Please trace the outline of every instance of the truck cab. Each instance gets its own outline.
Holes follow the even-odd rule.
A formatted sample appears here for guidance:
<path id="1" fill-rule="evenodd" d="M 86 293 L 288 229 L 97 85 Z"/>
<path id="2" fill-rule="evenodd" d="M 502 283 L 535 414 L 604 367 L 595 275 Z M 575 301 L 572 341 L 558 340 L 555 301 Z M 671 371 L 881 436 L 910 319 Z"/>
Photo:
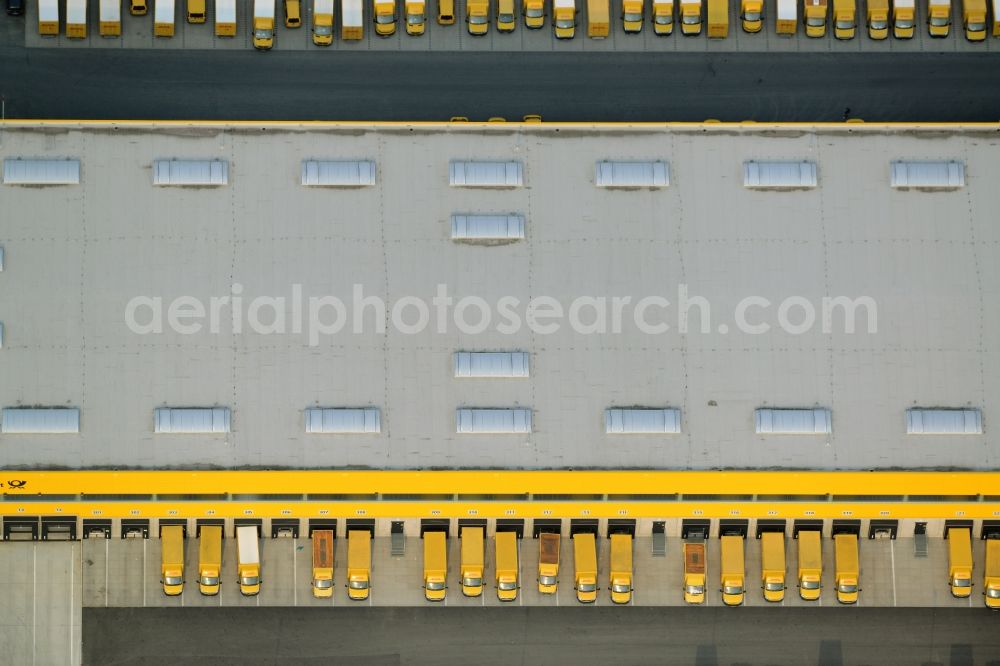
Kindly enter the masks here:
<path id="1" fill-rule="evenodd" d="M 963 26 L 965 30 L 965 35 L 968 41 L 973 42 L 984 41 L 986 36 L 987 14 L 986 0 L 963 0 Z"/>
<path id="2" fill-rule="evenodd" d="M 348 597 L 352 600 L 367 600 L 370 594 L 371 564 L 371 533 L 367 530 L 349 530 L 348 535 L 348 564 L 347 575 Z"/>
<path id="3" fill-rule="evenodd" d="M 644 0 L 623 0 L 622 7 L 622 13 L 623 29 L 625 33 L 633 34 L 641 32 L 644 16 Z"/>
<path id="4" fill-rule="evenodd" d="M 425 33 L 426 19 L 426 5 L 425 0 L 404 0 L 406 33 L 410 35 L 421 35 Z"/>
<path id="5" fill-rule="evenodd" d="M 526 27 L 530 29 L 541 29 L 544 25 L 545 17 L 544 0 L 523 0 L 522 11 Z"/>
<path id="6" fill-rule="evenodd" d="M 199 590 L 202 595 L 211 596 L 217 595 L 220 590 L 222 526 L 204 525 L 200 527 L 199 542 L 199 568 L 198 572 Z"/>
<path id="7" fill-rule="evenodd" d="M 681 0 L 680 9 L 680 16 L 682 28 L 682 34 L 686 36 L 691 36 L 700 35 L 702 31 L 701 0 Z"/>
<path id="8" fill-rule="evenodd" d="M 805 0 L 804 9 L 804 17 L 806 36 L 813 38 L 821 38 L 826 35 L 828 7 L 827 0 Z"/>
<path id="9" fill-rule="evenodd" d="M 888 0 L 868 0 L 867 5 L 867 25 L 870 38 L 874 40 L 883 40 L 887 38 L 889 17 Z"/>
<path id="10" fill-rule="evenodd" d="M 949 35 L 951 22 L 951 0 L 929 0 L 928 7 L 928 26 L 929 36 L 937 38 L 944 38 Z"/>
<path id="11" fill-rule="evenodd" d="M 751 34 L 760 32 L 763 27 L 763 4 L 762 0 L 742 0 L 740 17 L 742 29 L 746 32 Z"/>
<path id="12" fill-rule="evenodd" d="M 659 36 L 664 36 L 672 34 L 674 23 L 674 5 L 673 0 L 653 0 L 652 21 L 654 33 Z"/>
<path id="13" fill-rule="evenodd" d="M 471 35 L 478 36 L 485 36 L 488 32 L 490 17 L 490 0 L 467 0 L 466 5 L 466 19 L 468 31 Z"/>
<path id="14" fill-rule="evenodd" d="M 839 40 L 847 40 L 855 38 L 856 28 L 856 0 L 834 0 L 833 9 L 834 33 L 835 38 Z"/>
<path id="15" fill-rule="evenodd" d="M 985 559 L 984 596 L 985 605 L 994 610 L 1000 610 L 1000 532 L 994 532 L 986 535 Z"/>
<path id="16" fill-rule="evenodd" d="M 254 0 L 253 19 L 253 46 L 259 50 L 268 50 L 272 48 L 274 43 L 275 13 L 275 0 Z"/>
<path id="17" fill-rule="evenodd" d="M 375 28 L 375 33 L 382 37 L 387 37 L 393 35 L 396 30 L 396 0 L 373 0 L 373 11 Z"/>
<path id="18" fill-rule="evenodd" d="M 892 20 L 893 36 L 898 39 L 909 39 L 913 37 L 915 33 L 915 0 L 893 0 L 892 9 Z"/>
<path id="19" fill-rule="evenodd" d="M 516 21 L 514 11 L 514 0 L 498 0 L 496 22 L 498 32 L 505 33 L 513 32 L 516 26 Z"/>
<path id="20" fill-rule="evenodd" d="M 946 534 L 949 544 L 949 583 L 952 595 L 957 598 L 966 598 L 971 595 L 972 583 L 972 572 L 973 566 L 971 540 L 971 530 L 967 528 L 949 527 Z"/>

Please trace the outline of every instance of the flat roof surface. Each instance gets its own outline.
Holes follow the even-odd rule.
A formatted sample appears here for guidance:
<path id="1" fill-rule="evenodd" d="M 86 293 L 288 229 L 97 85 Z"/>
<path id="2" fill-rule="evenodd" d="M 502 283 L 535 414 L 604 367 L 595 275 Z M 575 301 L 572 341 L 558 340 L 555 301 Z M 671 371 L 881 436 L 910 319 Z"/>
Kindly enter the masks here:
<path id="1" fill-rule="evenodd" d="M 80 158 L 81 185 L 48 187 L 0 186 L 2 229 L 0 406 L 79 406 L 79 435 L 0 435 L 0 465 L 42 467 L 348 466 L 375 467 L 923 468 L 936 467 L 998 468 L 1000 451 L 990 436 L 1000 381 L 1000 234 L 993 215 L 1000 207 L 1000 141 L 995 126 L 915 128 L 878 126 L 302 125 L 7 125 L 3 127 L 0 158 Z M 363 335 L 346 329 L 308 344 L 308 297 L 336 296 L 351 310 L 354 284 L 392 304 L 407 295 L 430 304 L 439 283 L 455 298 L 481 296 L 493 310 L 493 321 L 484 333 L 437 332 L 434 307 L 427 330 L 408 335 L 391 324 L 379 335 L 369 308 Z M 528 300 L 549 295 L 567 307 L 579 296 L 608 297 L 608 334 L 581 334 L 564 317 L 557 332 L 546 335 L 523 325 L 511 335 L 499 332 L 498 298 L 516 297 L 522 320 Z M 167 307 L 176 297 L 229 297 L 234 283 L 242 285 L 244 332 L 235 335 L 222 307 L 219 333 L 180 334 L 167 327 Z M 890 160 L 960 160 L 965 166 L 966 187 L 948 192 L 901 191 L 890 188 Z M 450 237 L 453 213 L 523 213 L 526 239 L 502 245 L 457 244 Z M 817 188 L 774 192 L 743 188 L 743 162 L 749 160 L 807 160 L 817 163 Z M 754 409 L 761 407 L 823 407 L 832 409 L 832 435 L 754 435 Z M 906 436 L 905 409 L 916 406 L 981 408 L 985 434 Z M 155 407 L 231 407 L 233 432 L 213 435 L 153 435 Z M 210 188 L 153 187 L 152 162 L 164 158 L 228 160 L 229 185 Z M 679 407 L 683 432 L 676 435 L 608 435 L 603 431 L 606 407 Z M 376 185 L 362 188 L 305 188 L 299 183 L 302 159 L 375 160 Z M 612 191 L 594 186 L 595 164 L 600 160 L 669 162 L 669 188 Z M 525 186 L 511 190 L 448 187 L 449 160 L 521 161 Z M 306 436 L 303 411 L 309 407 L 379 407 L 381 433 Z M 458 351 L 527 351 L 531 378 L 455 379 L 452 355 Z M 531 434 L 455 434 L 457 407 L 526 407 L 532 410 Z M 249 302 L 258 296 L 285 297 L 286 327 L 291 330 L 294 285 L 302 285 L 303 332 L 260 335 L 247 325 Z M 829 334 L 820 329 L 821 302 L 824 296 L 870 297 L 877 305 L 877 331 L 868 334 L 865 309 L 859 310 L 855 334 L 846 334 L 840 310 Z M 124 323 L 127 305 L 136 295 L 162 298 L 165 332 L 139 335 Z M 782 330 L 776 311 L 789 296 L 814 304 L 818 322 L 801 335 Z M 687 335 L 677 333 L 678 288 L 710 303 L 710 327 L 703 333 L 695 305 Z M 645 296 L 664 296 L 672 305 L 647 309 L 646 320 L 672 326 L 665 334 L 645 334 L 634 325 L 633 305 Z M 767 298 L 773 305 L 748 309 L 748 323 L 769 323 L 768 334 L 744 333 L 736 323 L 736 305 L 746 297 Z M 611 333 L 611 297 L 630 297 L 619 333 Z M 794 306 L 788 319 L 802 322 L 802 306 Z"/>

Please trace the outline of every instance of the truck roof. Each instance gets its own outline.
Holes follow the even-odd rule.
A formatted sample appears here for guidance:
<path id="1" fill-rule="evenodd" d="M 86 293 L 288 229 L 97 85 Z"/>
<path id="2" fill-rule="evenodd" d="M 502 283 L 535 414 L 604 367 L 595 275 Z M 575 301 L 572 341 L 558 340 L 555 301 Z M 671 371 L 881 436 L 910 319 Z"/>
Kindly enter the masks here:
<path id="1" fill-rule="evenodd" d="M 100 0 L 99 11 L 99 20 L 103 22 L 119 21 L 121 14 L 121 4 L 120 0 Z"/>
<path id="2" fill-rule="evenodd" d="M 779 20 L 797 20 L 797 0 L 777 0 L 777 15 Z"/>
<path id="3" fill-rule="evenodd" d="M 915 0 L 895 0 L 894 5 L 898 8 L 915 8 Z"/>
<path id="4" fill-rule="evenodd" d="M 216 0 L 215 7 L 215 23 L 236 23 L 236 9 L 235 0 Z"/>
<path id="5" fill-rule="evenodd" d="M 614 534 L 610 536 L 611 544 L 611 571 L 616 572 L 632 571 L 632 537 L 628 534 Z"/>
<path id="6" fill-rule="evenodd" d="M 275 0 L 254 0 L 254 12 L 253 14 L 254 18 L 274 18 L 275 14 Z"/>
<path id="7" fill-rule="evenodd" d="M 575 0 L 554 0 L 553 4 L 554 8 L 575 8 L 576 5 Z"/>
<path id="8" fill-rule="evenodd" d="M 342 21 L 345 27 L 357 27 L 362 25 L 363 21 L 362 15 L 363 11 L 362 0 L 342 0 L 341 6 L 342 10 Z"/>
<path id="9" fill-rule="evenodd" d="M 314 14 L 332 14 L 334 9 L 334 0 L 315 0 L 314 7 Z"/>
<path id="10" fill-rule="evenodd" d="M 559 562 L 559 555 L 561 538 L 559 534 L 551 533 L 541 533 L 539 536 L 539 562 L 547 564 L 555 564 Z"/>
<path id="11" fill-rule="evenodd" d="M 238 558 L 240 563 L 259 563 L 259 555 L 258 530 L 257 526 L 237 526 Z"/>
<path id="12" fill-rule="evenodd" d="M 67 15 L 66 19 L 67 23 L 80 24 L 86 24 L 87 20 L 87 5 L 86 0 L 68 0 L 66 5 Z"/>
<path id="13" fill-rule="evenodd" d="M 175 19 L 175 4 L 174 0 L 156 0 L 154 8 L 154 21 L 157 23 L 174 23 Z"/>
<path id="14" fill-rule="evenodd" d="M 348 567 L 368 569 L 371 563 L 371 535 L 369 531 L 365 530 L 353 530 L 348 533 Z"/>
<path id="15" fill-rule="evenodd" d="M 702 543 L 685 543 L 683 546 L 683 552 L 685 560 L 685 570 L 690 573 L 705 573 L 705 545 Z"/>
<path id="16" fill-rule="evenodd" d="M 316 530 L 312 532 L 313 548 L 313 567 L 333 567 L 333 542 L 334 538 L 332 530 Z"/>

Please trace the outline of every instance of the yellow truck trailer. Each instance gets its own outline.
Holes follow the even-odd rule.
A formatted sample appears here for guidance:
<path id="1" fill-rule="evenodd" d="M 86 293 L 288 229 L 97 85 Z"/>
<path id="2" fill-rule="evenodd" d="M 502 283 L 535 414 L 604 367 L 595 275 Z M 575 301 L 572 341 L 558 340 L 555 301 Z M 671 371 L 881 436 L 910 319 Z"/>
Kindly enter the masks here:
<path id="1" fill-rule="evenodd" d="M 969 41 L 974 42 L 984 41 L 986 36 L 986 30 L 987 8 L 985 0 L 963 0 L 963 23 L 966 37 Z"/>
<path id="2" fill-rule="evenodd" d="M 587 22 L 588 28 L 587 33 L 588 37 L 596 39 L 604 39 L 609 35 L 610 29 L 610 17 L 609 0 L 587 0 Z"/>
<path id="3" fill-rule="evenodd" d="M 859 571 L 858 537 L 853 534 L 838 534 L 834 536 L 835 546 L 835 581 L 838 601 L 843 604 L 853 604 L 857 602 L 859 593 Z"/>
<path id="4" fill-rule="evenodd" d="M 236 5 L 235 0 L 215 0 L 215 35 L 218 37 L 235 37 L 237 33 L 236 16 Z"/>
<path id="5" fill-rule="evenodd" d="M 950 527 L 946 536 L 949 543 L 949 583 L 953 596 L 960 598 L 966 598 L 970 596 L 972 587 L 972 577 L 973 565 L 971 539 L 971 530 L 967 528 Z"/>
<path id="6" fill-rule="evenodd" d="M 66 37 L 74 39 L 85 39 L 87 36 L 87 0 L 66 0 Z"/>
<path id="7" fill-rule="evenodd" d="M 176 11 L 175 0 L 154 0 L 154 36 L 168 38 L 173 37 L 175 33 Z"/>
<path id="8" fill-rule="evenodd" d="M 888 35 L 889 17 L 889 9 L 888 0 L 867 0 L 867 17 L 866 22 L 870 38 L 874 40 L 882 40 L 886 39 Z"/>
<path id="9" fill-rule="evenodd" d="M 425 598 L 429 601 L 443 601 L 446 595 L 447 559 L 447 538 L 445 533 L 441 531 L 428 531 L 423 535 L 424 545 L 424 563 L 423 584 L 425 592 Z"/>
<path id="10" fill-rule="evenodd" d="M 763 27 L 763 0 L 741 0 L 741 8 L 740 12 L 741 24 L 743 30 L 748 33 L 758 33 Z"/>
<path id="11" fill-rule="evenodd" d="M 761 583 L 765 600 L 772 602 L 783 602 L 786 586 L 785 581 L 786 570 L 785 553 L 785 538 L 783 532 L 763 532 L 760 539 L 761 547 Z"/>
<path id="12" fill-rule="evenodd" d="M 484 562 L 484 528 L 480 527 L 464 526 L 461 530 L 460 536 L 461 542 L 461 554 L 460 571 L 463 595 L 470 597 L 477 597 L 481 595 L 483 590 Z"/>
<path id="13" fill-rule="evenodd" d="M 797 15 L 797 0 L 777 0 L 776 23 L 775 23 L 777 34 L 791 37 L 796 33 L 798 20 Z"/>
<path id="14" fill-rule="evenodd" d="M 674 23 L 674 4 L 673 0 L 653 0 L 652 5 L 652 20 L 654 33 L 659 36 L 664 36 L 672 34 Z"/>
<path id="15" fill-rule="evenodd" d="M 371 583 L 371 570 L 372 566 L 371 559 L 371 533 L 367 530 L 348 530 L 348 552 L 347 575 L 348 597 L 353 600 L 365 600 L 369 598 Z"/>
<path id="16" fill-rule="evenodd" d="M 705 545 L 702 541 L 697 543 L 684 543 L 682 547 L 684 570 L 684 601 L 690 604 L 703 604 L 705 600 L 706 580 L 706 564 Z"/>
<path id="17" fill-rule="evenodd" d="M 987 607 L 996 610 L 1000 610 L 1000 535 L 992 535 L 986 539 L 985 550 L 984 598 Z"/>
<path id="18" fill-rule="evenodd" d="M 182 526 L 175 525 L 161 527 L 160 533 L 161 547 L 161 581 L 164 593 L 169 596 L 177 596 L 183 592 L 184 578 L 184 531 Z"/>
<path id="19" fill-rule="evenodd" d="M 610 534 L 611 549 L 609 579 L 609 585 L 612 602 L 616 604 L 626 604 L 631 601 L 633 589 L 633 539 L 631 534 Z"/>
<path id="20" fill-rule="evenodd" d="M 199 553 L 198 574 L 199 590 L 202 595 L 213 596 L 219 593 L 221 581 L 222 561 L 222 526 L 204 525 L 200 528 L 199 541 Z"/>
<path id="21" fill-rule="evenodd" d="M 681 0 L 680 5 L 680 19 L 682 28 L 681 33 L 686 36 L 693 36 L 700 35 L 702 30 L 701 0 Z"/>
<path id="22" fill-rule="evenodd" d="M 575 36 L 576 16 L 576 0 L 553 0 L 553 18 L 554 32 L 557 39 L 571 39 Z"/>
<path id="23" fill-rule="evenodd" d="M 333 590 L 334 560 L 334 534 L 332 530 L 314 530 L 311 535 L 312 543 L 312 593 L 315 598 L 332 598 Z"/>
<path id="24" fill-rule="evenodd" d="M 820 596 L 822 584 L 822 550 L 821 533 L 817 530 L 803 530 L 798 533 L 798 574 L 797 578 L 801 599 L 806 600 L 817 600 Z"/>
<path id="25" fill-rule="evenodd" d="M 856 32 L 856 0 L 833 0 L 834 37 L 840 40 L 845 40 L 854 39 Z"/>
<path id="26" fill-rule="evenodd" d="M 644 18 L 644 0 L 622 0 L 622 13 L 623 29 L 626 34 L 636 34 L 640 32 L 643 26 Z"/>
<path id="27" fill-rule="evenodd" d="M 727 38 L 729 30 L 729 15 L 728 0 L 707 0 L 707 37 L 715 39 Z"/>
<path id="28" fill-rule="evenodd" d="M 811 38 L 820 38 L 825 36 L 827 27 L 828 4 L 827 0 L 804 0 L 804 19 L 806 35 Z"/>
<path id="29" fill-rule="evenodd" d="M 495 582 L 498 600 L 507 602 L 516 601 L 519 587 L 519 566 L 518 537 L 515 531 L 496 532 L 495 543 Z"/>
<path id="30" fill-rule="evenodd" d="M 745 591 L 744 536 L 725 535 L 721 537 L 721 567 L 720 584 L 723 602 L 729 606 L 738 606 L 743 603 Z"/>
<path id="31" fill-rule="evenodd" d="M 342 39 L 346 41 L 355 41 L 363 39 L 364 32 L 363 23 L 363 0 L 341 0 L 341 21 Z"/>
<path id="32" fill-rule="evenodd" d="M 540 533 L 538 539 L 539 544 L 538 575 L 538 591 L 543 594 L 554 594 L 557 590 L 560 559 L 560 552 L 561 536 L 556 533 Z"/>
<path id="33" fill-rule="evenodd" d="M 99 9 L 99 34 L 103 37 L 119 37 L 121 34 L 121 0 L 100 0 Z"/>
<path id="34" fill-rule="evenodd" d="M 578 533 L 573 536 L 574 553 L 575 587 L 579 603 L 592 603 L 596 601 L 597 593 L 597 560 L 595 536 L 591 533 Z"/>

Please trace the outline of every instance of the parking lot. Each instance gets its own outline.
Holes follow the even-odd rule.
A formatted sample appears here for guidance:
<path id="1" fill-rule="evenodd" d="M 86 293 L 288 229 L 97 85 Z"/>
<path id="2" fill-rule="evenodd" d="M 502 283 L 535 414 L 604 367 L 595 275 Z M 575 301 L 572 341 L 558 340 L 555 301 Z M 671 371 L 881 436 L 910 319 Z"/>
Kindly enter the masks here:
<path id="1" fill-rule="evenodd" d="M 425 52 L 596 52 L 713 53 L 740 52 L 817 53 L 982 53 L 1000 51 L 1000 39 L 988 37 L 983 42 L 971 43 L 964 37 L 960 1 L 952 5 L 952 26 L 948 38 L 930 38 L 927 29 L 927 1 L 916 2 L 916 32 L 912 39 L 871 40 L 865 26 L 865 0 L 858 0 L 856 36 L 850 40 L 835 40 L 829 18 L 827 33 L 823 38 L 808 38 L 803 31 L 801 2 L 798 8 L 800 24 L 794 37 L 776 33 L 777 0 L 765 0 L 764 28 L 754 35 L 740 29 L 739 3 L 729 2 L 729 29 L 727 38 L 709 39 L 705 30 L 698 36 L 682 36 L 678 27 L 671 36 L 658 36 L 652 31 L 649 0 L 645 4 L 644 28 L 637 34 L 625 34 L 622 23 L 622 0 L 610 0 L 610 35 L 604 39 L 587 38 L 587 2 L 577 0 L 576 36 L 571 39 L 556 39 L 552 28 L 551 3 L 547 2 L 546 25 L 541 29 L 526 29 L 519 7 L 514 8 L 518 26 L 512 33 L 498 33 L 495 20 L 496 2 L 491 3 L 493 20 L 486 36 L 471 36 L 466 27 L 464 0 L 456 1 L 456 22 L 452 25 L 439 25 L 435 22 L 436 0 L 429 1 L 426 34 L 408 36 L 398 20 L 395 34 L 384 38 L 375 35 L 371 0 L 364 2 L 364 38 L 358 41 L 343 41 L 338 27 L 332 45 L 322 47 L 312 44 L 312 1 L 303 2 L 303 25 L 295 29 L 285 28 L 279 0 L 274 49 L 344 52 L 382 51 Z M 215 37 L 212 2 L 207 3 L 209 16 L 204 24 L 189 24 L 184 21 L 183 2 L 177 2 L 174 37 L 154 37 L 152 11 L 144 16 L 131 16 L 126 9 L 122 11 L 121 38 L 107 38 L 99 36 L 97 0 L 90 0 L 87 38 L 69 39 L 63 24 L 58 37 L 42 37 L 38 31 L 38 3 L 29 3 L 24 19 L 25 43 L 29 48 L 162 49 L 229 50 L 253 49 L 250 3 L 237 5 L 237 34 L 235 38 Z M 336 17 L 339 24 L 340 8 L 338 0 Z"/>

